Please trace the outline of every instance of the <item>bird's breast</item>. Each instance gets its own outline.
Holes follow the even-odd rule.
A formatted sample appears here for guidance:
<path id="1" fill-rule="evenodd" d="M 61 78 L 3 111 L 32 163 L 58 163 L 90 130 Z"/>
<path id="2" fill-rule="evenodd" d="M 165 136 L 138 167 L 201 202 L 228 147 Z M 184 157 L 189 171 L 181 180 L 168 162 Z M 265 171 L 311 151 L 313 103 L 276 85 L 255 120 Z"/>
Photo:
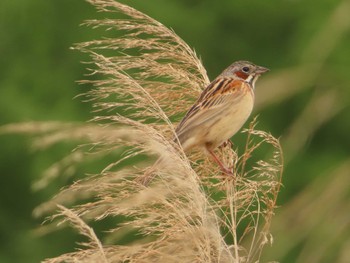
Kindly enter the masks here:
<path id="1" fill-rule="evenodd" d="M 206 145 L 213 149 L 219 146 L 233 136 L 244 124 L 250 115 L 252 111 L 254 103 L 254 94 L 250 90 L 245 92 L 244 96 L 238 101 L 228 109 L 228 111 L 219 118 L 211 126 L 208 130 L 208 132 L 205 137 L 206 137 Z"/>

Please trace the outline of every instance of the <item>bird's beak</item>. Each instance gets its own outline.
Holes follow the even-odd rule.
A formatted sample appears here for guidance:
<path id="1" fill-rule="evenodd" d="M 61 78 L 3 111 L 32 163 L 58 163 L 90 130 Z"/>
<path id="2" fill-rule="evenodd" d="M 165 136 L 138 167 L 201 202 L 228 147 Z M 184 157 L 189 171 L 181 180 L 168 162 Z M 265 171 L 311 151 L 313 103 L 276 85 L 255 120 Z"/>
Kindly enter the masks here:
<path id="1" fill-rule="evenodd" d="M 270 71 L 269 69 L 261 66 L 258 66 L 255 72 L 257 73 L 255 74 L 262 74 L 267 72 Z"/>

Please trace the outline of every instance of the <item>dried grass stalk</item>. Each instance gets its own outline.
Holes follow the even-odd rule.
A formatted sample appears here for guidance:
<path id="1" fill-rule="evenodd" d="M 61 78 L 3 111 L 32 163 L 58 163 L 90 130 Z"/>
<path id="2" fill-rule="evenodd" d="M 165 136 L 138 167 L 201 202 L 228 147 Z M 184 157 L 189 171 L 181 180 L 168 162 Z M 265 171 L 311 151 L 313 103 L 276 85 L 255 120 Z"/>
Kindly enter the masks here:
<path id="1" fill-rule="evenodd" d="M 111 0 L 88 0 L 102 12 L 123 14 L 123 18 L 86 21 L 86 25 L 124 32 L 123 36 L 116 38 L 105 38 L 75 45 L 75 49 L 88 53 L 91 57 L 92 75 L 98 75 L 95 79 L 81 82 L 93 84 L 95 88 L 85 95 L 93 101 L 98 116 L 90 124 L 34 123 L 11 125 L 2 128 L 2 132 L 28 132 L 36 134 L 39 147 L 46 147 L 65 140 L 77 140 L 85 143 L 51 167 L 43 178 L 36 184 L 35 188 L 43 188 L 60 175 L 63 169 L 73 173 L 75 166 L 110 156 L 118 156 L 115 162 L 107 163 L 100 173 L 93 175 L 89 174 L 63 189 L 49 201 L 37 207 L 34 213 L 38 216 L 53 213 L 58 208 L 58 212 L 49 218 L 55 222 L 68 222 L 89 240 L 80 250 L 44 261 L 49 263 L 56 262 L 257 262 L 265 244 L 273 242 L 269 230 L 281 182 L 282 164 L 282 155 L 279 141 L 269 134 L 255 129 L 256 119 L 246 131 L 247 140 L 245 150 L 239 157 L 230 146 L 217 150 L 227 164 L 234 165 L 235 175 L 231 177 L 223 176 L 217 167 L 200 153 L 195 153 L 189 158 L 177 148 L 169 138 L 174 132 L 174 127 L 169 119 L 186 110 L 209 81 L 204 68 L 192 49 L 171 30 L 144 14 L 130 7 Z M 161 156 L 164 163 L 148 187 L 139 184 L 134 179 L 143 174 L 151 162 L 139 161 L 154 155 Z M 91 222 L 121 216 L 125 218 L 106 233 L 98 233 L 100 239 L 87 224 Z M 139 234 L 134 242 L 124 245 L 118 244 L 120 237 L 135 232 Z M 262 149 L 266 152 L 266 160 L 256 160 L 256 152 Z M 112 51 L 114 56 L 106 56 Z M 107 240 L 114 240 L 108 245 Z"/>

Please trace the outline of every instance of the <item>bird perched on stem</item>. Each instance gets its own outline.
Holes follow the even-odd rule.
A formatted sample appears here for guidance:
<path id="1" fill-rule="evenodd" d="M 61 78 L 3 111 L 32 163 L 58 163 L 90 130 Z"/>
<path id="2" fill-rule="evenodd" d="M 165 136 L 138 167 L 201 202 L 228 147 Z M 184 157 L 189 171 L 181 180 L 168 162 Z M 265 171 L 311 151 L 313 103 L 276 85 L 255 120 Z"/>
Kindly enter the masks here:
<path id="1" fill-rule="evenodd" d="M 179 124 L 176 129 L 176 136 L 175 140 L 180 144 L 185 152 L 190 150 L 195 147 L 200 148 L 207 152 L 220 167 L 223 172 L 227 174 L 232 174 L 231 169 L 225 166 L 215 154 L 214 150 L 227 141 L 241 128 L 248 118 L 252 111 L 254 103 L 254 94 L 255 84 L 260 75 L 268 71 L 267 68 L 259 66 L 247 61 L 237 61 L 232 64 L 226 69 L 213 81 L 207 86 Z M 149 181 L 149 176 L 151 172 L 147 172 L 144 176 L 144 183 Z"/>

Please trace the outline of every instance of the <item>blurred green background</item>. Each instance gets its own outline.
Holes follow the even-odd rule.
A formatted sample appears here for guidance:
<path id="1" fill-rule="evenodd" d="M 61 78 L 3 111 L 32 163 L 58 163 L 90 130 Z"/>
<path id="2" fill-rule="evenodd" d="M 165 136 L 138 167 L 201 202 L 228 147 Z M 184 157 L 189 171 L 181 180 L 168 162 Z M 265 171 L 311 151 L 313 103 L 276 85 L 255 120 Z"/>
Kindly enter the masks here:
<path id="1" fill-rule="evenodd" d="M 259 128 L 270 132 L 281 139 L 285 155 L 284 185 L 279 198 L 280 207 L 273 222 L 272 231 L 274 238 L 273 246 L 264 250 L 263 261 L 274 260 L 282 262 L 350 262 L 350 256 L 350 106 L 350 0 L 282 0 L 278 1 L 244 0 L 200 0 L 136 0 L 123 1 L 174 29 L 201 57 L 211 80 L 234 60 L 245 59 L 270 68 L 271 72 L 262 78 L 257 85 L 257 103 L 254 114 L 259 114 Z M 72 98 L 87 89 L 74 82 L 83 78 L 86 71 L 84 65 L 79 62 L 89 58 L 68 48 L 74 43 L 100 38 L 99 33 L 78 24 L 84 20 L 104 17 L 83 0 L 1 0 L 0 5 L 0 52 L 1 56 L 0 73 L 0 124 L 37 120 L 86 121 L 92 117 L 90 104 Z M 2 135 L 0 139 L 1 176 L 0 207 L 0 262 L 35 262 L 70 251 L 75 247 L 76 235 L 69 229 L 39 237 L 34 230 L 43 220 L 32 218 L 32 210 L 39 204 L 57 192 L 58 186 L 35 192 L 31 190 L 31 183 L 39 178 L 42 171 L 72 148 L 66 145 L 55 147 L 49 151 L 32 153 L 28 136 Z"/>

